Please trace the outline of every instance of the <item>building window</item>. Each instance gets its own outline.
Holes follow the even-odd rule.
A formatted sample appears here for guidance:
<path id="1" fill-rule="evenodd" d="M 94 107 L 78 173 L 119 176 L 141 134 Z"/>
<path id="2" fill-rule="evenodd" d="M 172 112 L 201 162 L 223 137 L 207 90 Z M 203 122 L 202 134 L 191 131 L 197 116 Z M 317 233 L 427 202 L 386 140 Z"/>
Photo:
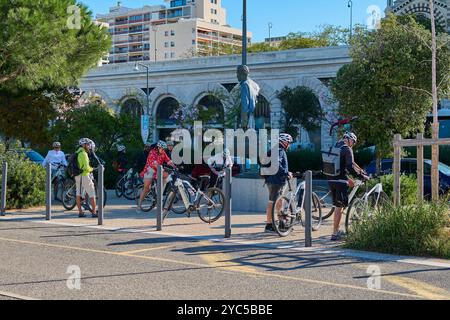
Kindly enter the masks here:
<path id="1" fill-rule="evenodd" d="M 175 31 L 173 30 L 171 30 L 171 36 L 175 36 Z"/>
<path id="2" fill-rule="evenodd" d="M 169 31 L 165 31 L 165 36 L 168 37 L 169 35 Z"/>
<path id="3" fill-rule="evenodd" d="M 196 44 L 196 40 L 192 40 L 192 45 L 195 45 Z"/>
<path id="4" fill-rule="evenodd" d="M 168 48 L 169 46 L 169 42 L 165 42 L 165 47 Z"/>
<path id="5" fill-rule="evenodd" d="M 171 58 L 175 58 L 175 53 L 173 51 L 171 54 Z"/>
<path id="6" fill-rule="evenodd" d="M 166 51 L 165 55 L 165 59 L 168 59 L 169 57 L 169 55 Z"/>
<path id="7" fill-rule="evenodd" d="M 172 41 L 171 43 L 171 47 L 175 47 L 175 42 Z"/>

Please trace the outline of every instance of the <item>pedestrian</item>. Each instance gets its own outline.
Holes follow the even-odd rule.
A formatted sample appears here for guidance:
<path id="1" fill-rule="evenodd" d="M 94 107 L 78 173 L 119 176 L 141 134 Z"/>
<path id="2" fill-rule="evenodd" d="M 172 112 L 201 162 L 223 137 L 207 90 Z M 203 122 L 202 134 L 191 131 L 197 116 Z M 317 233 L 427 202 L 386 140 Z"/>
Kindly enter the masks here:
<path id="1" fill-rule="evenodd" d="M 86 138 L 82 138 L 79 142 L 79 149 L 76 151 L 77 157 L 78 166 L 81 172 L 79 175 L 75 176 L 76 190 L 76 201 L 79 213 L 79 218 L 85 217 L 85 214 L 82 209 L 81 202 L 82 192 L 87 194 L 91 204 L 91 213 L 93 218 L 97 218 L 98 214 L 96 210 L 96 195 L 95 188 L 92 175 L 93 169 L 90 164 L 89 156 L 88 154 L 92 146 L 92 140 Z"/>
<path id="2" fill-rule="evenodd" d="M 279 150 L 278 161 L 279 165 L 278 168 L 277 173 L 273 175 L 265 176 L 265 182 L 268 188 L 269 192 L 269 201 L 266 210 L 267 221 L 266 223 L 265 232 L 274 232 L 272 218 L 273 203 L 275 202 L 287 180 L 287 179 L 291 179 L 293 175 L 289 171 L 287 153 L 286 153 L 290 145 L 293 141 L 293 139 L 291 135 L 285 133 L 281 133 L 279 139 L 279 145 L 278 152 Z"/>

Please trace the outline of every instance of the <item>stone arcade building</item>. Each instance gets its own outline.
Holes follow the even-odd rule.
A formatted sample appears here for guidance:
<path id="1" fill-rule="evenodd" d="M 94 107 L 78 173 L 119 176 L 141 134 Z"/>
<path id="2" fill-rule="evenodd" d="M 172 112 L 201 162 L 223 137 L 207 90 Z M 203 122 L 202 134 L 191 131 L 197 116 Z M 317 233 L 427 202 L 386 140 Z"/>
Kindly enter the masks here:
<path id="1" fill-rule="evenodd" d="M 161 62 L 149 62 L 150 74 L 150 113 L 153 126 L 152 140 L 163 139 L 177 126 L 171 116 L 179 105 L 201 105 L 211 108 L 221 108 L 225 118 L 232 98 L 236 96 L 239 87 L 236 76 L 236 68 L 241 62 L 241 56 L 222 56 Z M 305 86 L 313 90 L 320 102 L 321 106 L 326 113 L 330 113 L 335 107 L 330 100 L 329 82 L 343 65 L 351 62 L 347 46 L 335 47 L 304 49 L 265 53 L 251 54 L 248 58 L 252 78 L 260 85 L 261 89 L 256 115 L 256 120 L 258 128 L 279 128 L 281 115 L 281 103 L 276 93 L 286 86 L 290 87 Z M 91 71 L 82 81 L 81 88 L 86 96 L 90 95 L 98 96 L 117 112 L 126 112 L 139 116 L 146 108 L 146 70 L 134 71 L 134 63 L 125 63 L 103 66 Z M 319 147 L 327 147 L 331 142 L 328 134 L 329 123 L 324 121 L 319 133 L 310 139 Z M 224 128 L 224 118 L 211 125 L 218 128 Z M 301 139 L 305 141 L 304 132 Z"/>

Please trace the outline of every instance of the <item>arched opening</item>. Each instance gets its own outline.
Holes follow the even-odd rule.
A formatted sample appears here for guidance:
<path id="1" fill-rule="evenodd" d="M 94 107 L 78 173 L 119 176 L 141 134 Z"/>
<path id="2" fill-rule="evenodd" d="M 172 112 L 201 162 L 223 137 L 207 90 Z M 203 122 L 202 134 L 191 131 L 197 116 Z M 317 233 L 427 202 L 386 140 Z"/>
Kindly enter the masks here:
<path id="1" fill-rule="evenodd" d="M 136 118 L 140 118 L 143 113 L 143 107 L 141 103 L 136 99 L 134 98 L 130 98 L 123 102 L 122 105 L 121 110 L 121 114 L 127 114 L 131 116 Z"/>
<path id="2" fill-rule="evenodd" d="M 205 95 L 198 103 L 199 111 L 199 115 L 200 119 L 205 119 L 206 121 L 205 125 L 209 127 L 218 128 L 224 128 L 224 107 L 220 99 L 213 95 Z"/>
<path id="3" fill-rule="evenodd" d="M 257 99 L 257 103 L 254 116 L 255 118 L 255 122 L 256 130 L 270 128 L 271 126 L 271 108 L 270 104 L 267 100 L 263 95 L 259 95 Z"/>
<path id="4" fill-rule="evenodd" d="M 177 128 L 177 124 L 175 119 L 173 117 L 175 111 L 179 108 L 180 104 L 175 98 L 171 97 L 166 97 L 160 101 L 157 107 L 156 116 L 156 123 L 158 139 L 163 140 L 170 136 L 173 130 Z"/>

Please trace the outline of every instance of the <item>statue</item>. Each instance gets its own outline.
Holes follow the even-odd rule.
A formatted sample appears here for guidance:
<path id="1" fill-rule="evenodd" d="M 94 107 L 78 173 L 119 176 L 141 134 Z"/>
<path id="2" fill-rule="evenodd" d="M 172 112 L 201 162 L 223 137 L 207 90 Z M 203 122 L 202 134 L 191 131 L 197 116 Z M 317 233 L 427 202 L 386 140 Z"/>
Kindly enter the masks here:
<path id="1" fill-rule="evenodd" d="M 257 102 L 257 98 L 260 92 L 260 88 L 256 82 L 249 78 L 249 74 L 250 72 L 248 66 L 244 65 L 240 65 L 237 72 L 239 83 L 240 81 L 241 93 L 241 123 L 243 128 L 251 129 L 255 129 L 255 125 L 254 114 L 256 108 Z"/>

